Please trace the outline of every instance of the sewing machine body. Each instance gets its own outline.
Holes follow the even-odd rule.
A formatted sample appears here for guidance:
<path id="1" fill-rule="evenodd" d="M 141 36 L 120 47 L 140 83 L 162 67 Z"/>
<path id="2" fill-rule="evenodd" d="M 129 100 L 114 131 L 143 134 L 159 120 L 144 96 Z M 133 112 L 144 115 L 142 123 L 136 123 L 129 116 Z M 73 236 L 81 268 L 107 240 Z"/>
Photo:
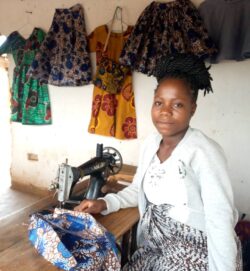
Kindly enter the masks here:
<path id="1" fill-rule="evenodd" d="M 74 167 L 70 166 L 67 162 L 60 165 L 59 164 L 58 175 L 55 182 L 51 183 L 50 190 L 55 189 L 57 190 L 57 197 L 60 205 L 64 205 L 66 203 L 74 204 L 78 204 L 80 202 L 74 199 L 73 194 L 72 196 L 73 189 L 77 182 L 82 178 L 86 176 L 90 176 L 89 184 L 88 188 L 86 192 L 82 198 L 91 199 L 95 199 L 104 195 L 101 190 L 110 175 L 117 174 L 120 170 L 122 166 L 122 158 L 120 154 L 115 148 L 109 147 L 103 148 L 102 144 L 97 144 L 96 156 L 78 167 Z"/>

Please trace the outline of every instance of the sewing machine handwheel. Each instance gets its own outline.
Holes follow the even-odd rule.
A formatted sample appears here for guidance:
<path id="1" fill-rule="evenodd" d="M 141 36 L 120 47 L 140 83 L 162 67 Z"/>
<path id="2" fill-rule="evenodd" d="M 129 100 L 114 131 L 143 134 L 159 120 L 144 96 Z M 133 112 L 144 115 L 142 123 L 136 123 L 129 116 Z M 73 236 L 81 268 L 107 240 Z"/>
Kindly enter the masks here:
<path id="1" fill-rule="evenodd" d="M 112 161 L 110 165 L 110 175 L 114 175 L 118 173 L 121 170 L 122 166 L 123 163 L 121 153 L 120 155 L 119 151 L 112 147 L 104 147 L 103 150 L 103 155 L 108 154 L 110 156 L 112 156 Z"/>

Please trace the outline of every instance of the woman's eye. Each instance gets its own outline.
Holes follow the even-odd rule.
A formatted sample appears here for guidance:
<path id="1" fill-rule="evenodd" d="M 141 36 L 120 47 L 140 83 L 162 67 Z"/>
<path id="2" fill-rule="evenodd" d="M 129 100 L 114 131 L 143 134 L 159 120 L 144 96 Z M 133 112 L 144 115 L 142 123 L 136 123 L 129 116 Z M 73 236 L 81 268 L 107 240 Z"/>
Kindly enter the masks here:
<path id="1" fill-rule="evenodd" d="M 177 108 L 182 108 L 183 106 L 183 104 L 181 103 L 178 103 L 174 104 L 174 107 Z"/>
<path id="2" fill-rule="evenodd" d="M 161 104 L 161 102 L 159 101 L 154 101 L 154 105 L 156 106 L 160 106 Z"/>

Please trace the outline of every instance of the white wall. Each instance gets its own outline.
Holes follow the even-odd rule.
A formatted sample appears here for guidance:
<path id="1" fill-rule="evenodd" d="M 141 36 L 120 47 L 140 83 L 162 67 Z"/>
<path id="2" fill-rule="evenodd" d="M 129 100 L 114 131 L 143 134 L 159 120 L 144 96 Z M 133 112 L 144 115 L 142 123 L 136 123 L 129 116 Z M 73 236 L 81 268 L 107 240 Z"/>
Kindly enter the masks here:
<path id="1" fill-rule="evenodd" d="M 0 106 L 1 110 L 0 117 L 0 151 L 0 170 L 1 190 L 10 186 L 11 178 L 10 174 L 11 156 L 11 131 L 9 118 L 10 112 L 10 104 L 9 102 L 10 98 L 9 91 L 9 86 L 8 73 L 6 69 L 8 66 L 8 62 L 6 58 L 0 57 Z"/>
<path id="2" fill-rule="evenodd" d="M 49 87 L 52 105 L 53 126 L 26 126 L 16 123 L 12 123 L 12 143 L 13 147 L 12 158 L 12 177 L 14 181 L 46 188 L 55 176 L 58 165 L 68 158 L 71 165 L 77 166 L 95 155 L 96 143 L 102 143 L 106 146 L 113 146 L 121 152 L 125 163 L 136 165 L 140 145 L 143 140 L 154 128 L 151 122 L 150 110 L 154 89 L 156 85 L 155 79 L 135 72 L 133 77 L 136 100 L 138 131 L 138 140 L 122 141 L 111 138 L 88 134 L 87 129 L 90 117 L 93 86 L 77 87 Z M 250 134 L 249 116 L 250 110 L 248 103 L 250 96 L 249 78 L 250 60 L 240 62 L 228 61 L 212 66 L 211 71 L 213 82 L 214 94 L 199 97 L 197 112 L 192 122 L 193 126 L 201 129 L 220 143 L 225 150 L 229 163 L 237 205 L 242 212 L 250 213 L 250 179 L 249 162 L 250 146 L 249 142 Z M 66 1 L 60 0 L 0 0 L 0 32 L 7 35 L 13 31 L 20 29 L 20 33 L 27 37 L 35 26 L 48 30 L 52 20 L 55 8 L 67 8 L 79 2 L 84 6 L 86 25 L 89 34 L 97 25 L 107 23 L 111 18 L 116 5 L 122 6 L 124 10 L 124 19 L 127 23 L 134 24 L 142 11 L 151 1 L 147 0 L 70 0 Z M 27 160 L 27 153 L 34 153 L 38 155 L 39 162 Z M 192 2 L 197 6 L 203 1 L 197 0 Z M 24 13 L 31 10 L 32 14 Z"/>

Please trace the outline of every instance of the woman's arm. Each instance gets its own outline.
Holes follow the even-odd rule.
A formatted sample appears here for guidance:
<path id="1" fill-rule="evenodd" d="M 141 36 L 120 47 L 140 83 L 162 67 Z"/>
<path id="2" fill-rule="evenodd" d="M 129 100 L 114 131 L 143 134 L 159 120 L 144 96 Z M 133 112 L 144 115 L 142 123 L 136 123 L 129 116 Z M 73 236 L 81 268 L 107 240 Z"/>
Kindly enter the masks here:
<path id="1" fill-rule="evenodd" d="M 211 147 L 202 149 L 197 152 L 196 167 L 195 172 L 199 180 L 201 192 L 201 196 L 204 206 L 206 226 L 208 249 L 209 270 L 214 271 L 235 271 L 236 269 L 237 246 L 236 245 L 234 228 L 237 218 L 236 211 L 234 206 L 233 193 L 229 176 L 225 157 L 221 148 L 215 145 Z"/>

